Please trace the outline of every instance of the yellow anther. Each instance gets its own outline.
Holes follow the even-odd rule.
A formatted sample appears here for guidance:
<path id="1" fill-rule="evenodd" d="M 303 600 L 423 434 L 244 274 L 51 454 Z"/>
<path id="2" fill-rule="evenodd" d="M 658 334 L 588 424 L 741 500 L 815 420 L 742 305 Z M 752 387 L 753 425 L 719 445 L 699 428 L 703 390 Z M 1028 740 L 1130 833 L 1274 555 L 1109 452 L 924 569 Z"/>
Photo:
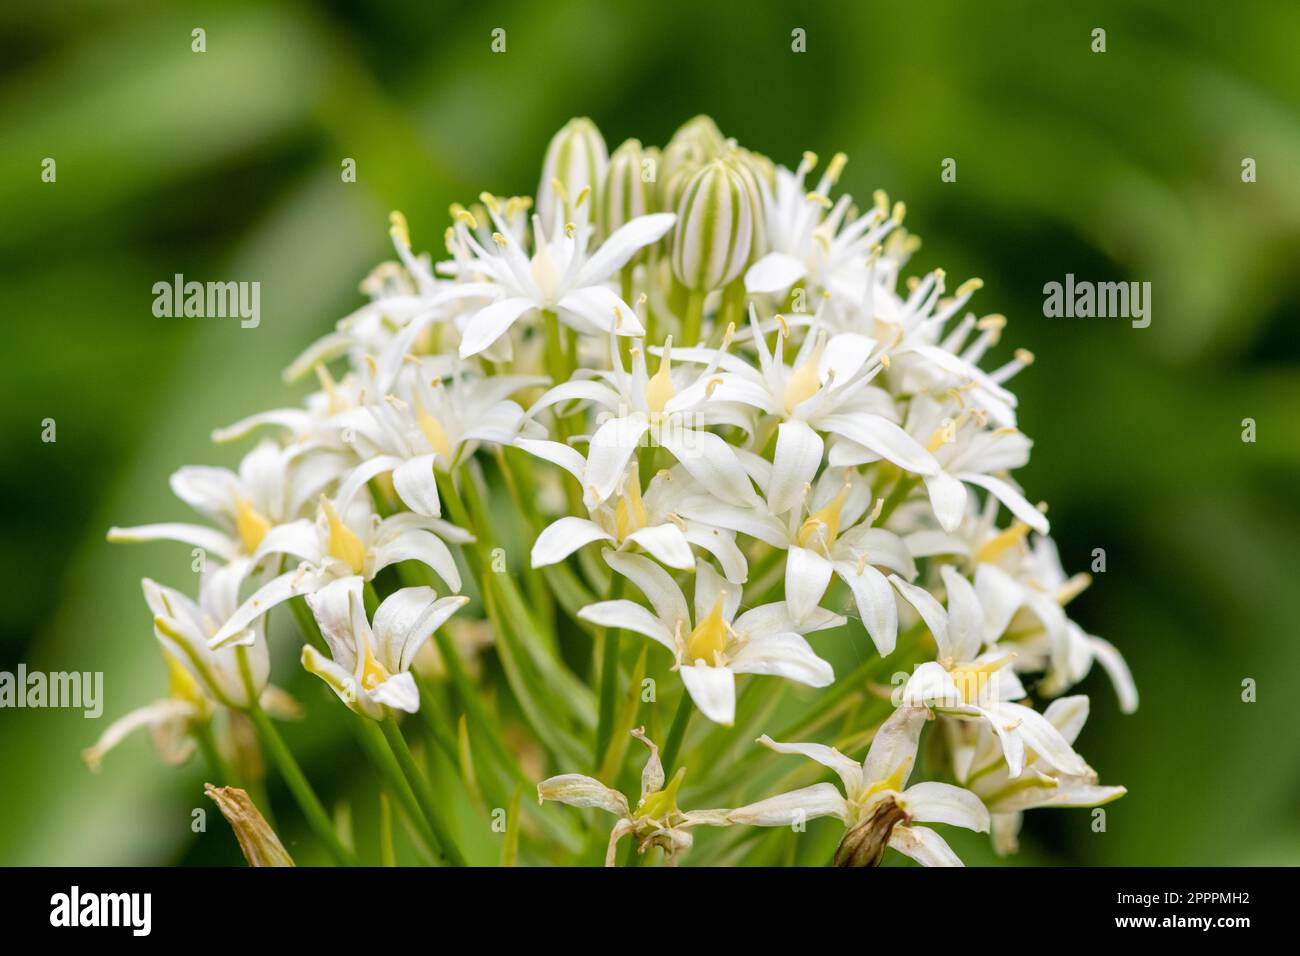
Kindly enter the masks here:
<path id="1" fill-rule="evenodd" d="M 956 293 L 958 297 L 964 297 L 972 294 L 982 288 L 984 284 L 982 279 L 977 277 L 968 279 L 957 288 Z"/>
<path id="2" fill-rule="evenodd" d="M 781 336 L 787 339 L 790 339 L 790 328 L 786 319 L 780 314 L 776 314 L 774 318 L 779 327 Z"/>
<path id="3" fill-rule="evenodd" d="M 458 204 L 454 204 L 451 208 L 451 213 L 455 219 L 463 223 L 469 228 L 475 230 L 478 228 L 478 221 L 469 210 Z"/>
<path id="4" fill-rule="evenodd" d="M 574 202 L 574 210 L 581 208 L 584 202 L 591 193 L 591 187 L 588 185 L 582 188 Z"/>
<path id="5" fill-rule="evenodd" d="M 272 526 L 271 522 L 262 515 L 245 499 L 241 496 L 236 497 L 236 527 L 245 553 L 252 553 L 258 548 L 266 534 Z"/>
<path id="6" fill-rule="evenodd" d="M 815 191 L 809 191 L 806 195 L 806 199 L 813 202 L 825 209 L 830 209 L 833 205 L 832 201 L 826 196 Z"/>
<path id="7" fill-rule="evenodd" d="M 361 683 L 366 690 L 373 690 L 388 680 L 391 676 L 387 669 L 375 658 L 368 642 L 364 648 L 364 656 L 362 664 Z"/>
<path id="8" fill-rule="evenodd" d="M 315 366 L 315 372 L 323 390 L 326 394 L 329 414 L 336 414 L 342 410 L 342 403 L 339 399 L 334 380 L 324 365 L 318 362 Z"/>
<path id="9" fill-rule="evenodd" d="M 409 231 L 406 219 L 400 211 L 392 211 L 389 216 L 390 224 L 390 235 L 396 239 L 400 245 L 410 247 L 410 242 Z"/>
<path id="10" fill-rule="evenodd" d="M 878 189 L 873 192 L 873 202 L 876 210 L 882 219 L 888 216 L 890 205 L 887 193 L 883 190 Z"/>
<path id="11" fill-rule="evenodd" d="M 1092 576 L 1086 572 L 1079 572 L 1072 576 L 1057 589 L 1056 598 L 1059 605 L 1064 606 L 1089 587 L 1092 581 Z"/>
<path id="12" fill-rule="evenodd" d="M 576 225 L 571 221 L 565 223 L 564 230 L 566 237 L 573 238 L 576 231 Z"/>
<path id="13" fill-rule="evenodd" d="M 666 405 L 673 397 L 675 392 L 671 374 L 671 359 L 672 337 L 668 336 L 665 343 L 657 372 L 647 383 L 645 390 L 645 396 L 647 408 L 651 413 L 662 413 Z"/>
<path id="14" fill-rule="evenodd" d="M 705 388 L 705 397 L 710 399 L 717 387 L 723 384 L 723 379 L 719 377 L 714 377 L 707 382 Z"/>
<path id="15" fill-rule="evenodd" d="M 806 548 L 813 544 L 821 544 L 827 551 L 833 546 L 838 536 L 841 512 L 851 486 L 847 481 L 839 492 L 828 504 L 811 515 L 804 521 L 797 533 L 796 539 L 799 546 Z"/>
<path id="16" fill-rule="evenodd" d="M 811 151 L 804 151 L 801 158 L 801 164 L 809 170 L 815 168 L 818 162 L 818 157 L 816 153 Z"/>
<path id="17" fill-rule="evenodd" d="M 841 152 L 837 152 L 832 158 L 829 164 L 825 175 L 831 183 L 837 183 L 848 159 L 845 153 Z"/>
<path id="18" fill-rule="evenodd" d="M 500 248 L 505 248 L 507 245 L 507 240 L 505 236 L 499 232 L 492 232 L 492 241 Z"/>
<path id="19" fill-rule="evenodd" d="M 1009 527 L 985 542 L 978 548 L 974 556 L 975 564 L 995 562 L 1008 550 L 1024 540 L 1030 529 L 1028 525 L 1016 518 Z"/>
<path id="20" fill-rule="evenodd" d="M 355 574 L 360 574 L 364 571 L 366 549 L 357 535 L 343 523 L 332 501 L 323 495 L 320 500 L 322 509 L 328 521 L 328 552 L 330 556 L 344 562 Z"/>
<path id="21" fill-rule="evenodd" d="M 685 657 L 687 664 L 702 660 L 712 666 L 726 647 L 728 627 L 723 615 L 725 592 L 720 591 L 710 611 L 696 626 L 686 641 Z"/>
<path id="22" fill-rule="evenodd" d="M 1006 325 L 1007 321 L 1005 315 L 994 313 L 985 316 L 977 321 L 976 327 L 982 331 L 1001 331 Z"/>
<path id="23" fill-rule="evenodd" d="M 901 225 L 906 215 L 906 205 L 903 201 L 899 201 L 894 204 L 891 218 L 895 225 Z"/>
<path id="24" fill-rule="evenodd" d="M 479 194 L 480 201 L 493 213 L 499 214 L 501 208 L 498 199 L 489 192 L 484 191 Z"/>
<path id="25" fill-rule="evenodd" d="M 1033 353 L 1026 349 L 1020 348 L 1015 350 L 1014 355 L 1016 360 L 1027 366 L 1033 364 L 1035 357 Z"/>
<path id="26" fill-rule="evenodd" d="M 164 651 L 168 674 L 168 695 L 172 698 L 206 706 L 209 700 L 192 674 L 175 655 L 168 651 Z M 184 640 L 183 636 L 173 629 L 167 617 L 155 616 L 155 625 L 159 630 L 176 640 Z"/>
<path id="27" fill-rule="evenodd" d="M 882 353 L 879 357 L 880 364 L 884 370 L 888 371 L 891 367 L 892 361 L 890 357 L 887 353 Z"/>

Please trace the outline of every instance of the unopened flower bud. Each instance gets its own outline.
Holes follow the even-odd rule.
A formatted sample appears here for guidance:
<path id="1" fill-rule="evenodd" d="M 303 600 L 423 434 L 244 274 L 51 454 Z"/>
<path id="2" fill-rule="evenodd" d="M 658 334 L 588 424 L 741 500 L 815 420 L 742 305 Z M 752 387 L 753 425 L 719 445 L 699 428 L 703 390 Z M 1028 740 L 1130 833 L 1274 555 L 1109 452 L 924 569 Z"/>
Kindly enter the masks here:
<path id="1" fill-rule="evenodd" d="M 575 118 L 567 123 L 551 140 L 546 151 L 537 197 L 537 211 L 548 234 L 552 231 L 558 215 L 561 222 L 578 218 L 575 208 L 585 188 L 596 194 L 609 162 L 606 144 L 598 128 L 589 118 Z M 596 196 L 586 196 L 586 202 L 591 202 Z"/>
<path id="2" fill-rule="evenodd" d="M 217 787 L 211 784 L 205 784 L 206 795 L 213 799 L 233 830 L 248 864 L 255 867 L 291 867 L 295 864 L 277 835 L 259 811 L 245 790 L 232 787 Z"/>
<path id="3" fill-rule="evenodd" d="M 657 163 L 656 151 L 644 149 L 638 140 L 630 139 L 618 147 L 611 156 L 606 174 L 599 192 L 598 215 L 597 222 L 602 234 L 606 237 L 631 220 L 658 210 L 655 187 L 655 174 L 646 175 L 654 168 L 646 165 Z"/>
<path id="4" fill-rule="evenodd" d="M 835 854 L 834 862 L 837 867 L 874 867 L 880 865 L 895 826 L 908 823 L 908 816 L 901 806 L 891 798 L 885 798 L 876 805 L 870 815 L 849 830 L 844 837 Z"/>
<path id="5" fill-rule="evenodd" d="M 697 292 L 705 292 L 722 287 L 740 275 L 747 265 L 754 242 L 755 222 L 755 206 L 746 177 L 730 162 L 715 159 L 697 172 L 687 184 L 678 205 L 671 262 L 674 275 L 688 288 Z"/>

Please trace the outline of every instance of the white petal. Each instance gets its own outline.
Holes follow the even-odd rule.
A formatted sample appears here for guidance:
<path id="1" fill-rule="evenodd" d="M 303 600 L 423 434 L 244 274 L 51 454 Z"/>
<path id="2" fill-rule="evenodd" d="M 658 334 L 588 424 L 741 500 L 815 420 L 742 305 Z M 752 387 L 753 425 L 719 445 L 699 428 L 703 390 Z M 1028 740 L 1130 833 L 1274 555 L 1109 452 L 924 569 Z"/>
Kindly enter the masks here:
<path id="1" fill-rule="evenodd" d="M 720 593 L 724 596 L 722 611 L 724 621 L 732 622 L 742 599 L 742 588 L 724 579 L 706 561 L 699 561 L 696 567 L 694 602 L 695 624 L 699 623 L 710 613 Z"/>
<path id="2" fill-rule="evenodd" d="M 933 830 L 923 826 L 896 826 L 891 835 L 889 846 L 927 867 L 959 867 L 965 866 L 939 834 Z"/>
<path id="3" fill-rule="evenodd" d="M 1025 706 L 1009 702 L 1001 702 L 985 708 L 988 713 L 996 714 L 998 720 L 1014 727 L 1015 732 L 1023 739 L 1025 748 L 1037 755 L 1038 760 L 1067 774 L 1082 776 L 1090 772 L 1087 764 L 1071 747 L 1061 733 L 1041 714 Z"/>
<path id="4" fill-rule="evenodd" d="M 365 612 L 363 596 L 364 579 L 359 576 L 351 576 L 334 580 L 306 598 L 307 603 L 329 647 L 334 661 L 351 671 L 357 662 L 359 649 L 369 642 L 371 631 Z"/>
<path id="5" fill-rule="evenodd" d="M 660 436 L 660 442 L 689 473 L 715 496 L 729 503 L 742 506 L 755 503 L 757 499 L 747 473 L 735 455 L 730 445 L 718 435 L 708 432 L 668 427 Z"/>
<path id="6" fill-rule="evenodd" d="M 1110 643 L 1099 637 L 1088 635 L 1087 640 L 1096 659 L 1107 673 L 1113 684 L 1119 698 L 1121 711 L 1126 714 L 1131 714 L 1138 709 L 1139 701 L 1138 692 L 1130 670 L 1117 649 Z"/>
<path id="7" fill-rule="evenodd" d="M 963 472 L 954 476 L 961 480 L 985 488 L 1007 507 L 1014 515 L 1040 534 L 1046 535 L 1049 531 L 1049 523 L 1044 514 L 1035 507 L 1007 481 L 988 475 L 967 472 Z"/>
<path id="8" fill-rule="evenodd" d="M 561 298 L 556 307 L 560 313 L 579 318 L 578 325 L 605 333 L 613 332 L 626 336 L 644 336 L 645 329 L 631 305 L 627 303 L 617 294 L 604 286 L 593 285 L 570 292 Z"/>
<path id="9" fill-rule="evenodd" d="M 409 713 L 418 712 L 420 703 L 419 692 L 413 676 L 406 671 L 394 675 L 384 682 L 369 690 L 370 697 L 377 703 Z"/>
<path id="10" fill-rule="evenodd" d="M 384 568 L 405 560 L 419 561 L 433 570 L 447 585 L 452 592 L 459 592 L 462 585 L 460 573 L 454 558 L 446 544 L 435 533 L 419 528 L 405 528 L 375 544 L 373 551 L 374 560 L 372 570 L 376 573 Z"/>
<path id="11" fill-rule="evenodd" d="M 727 668 L 693 664 L 680 666 L 679 672 L 687 691 L 703 715 L 710 720 L 724 726 L 730 726 L 734 723 L 735 711 L 735 680 L 733 672 Z"/>
<path id="12" fill-rule="evenodd" d="M 273 579 L 251 595 L 209 641 L 209 646 L 215 649 L 229 643 L 248 643 L 241 635 L 251 635 L 252 631 L 247 630 L 250 624 L 276 606 L 295 596 L 309 594 L 318 589 L 327 580 L 322 573 L 308 568 L 287 572 Z"/>
<path id="13" fill-rule="evenodd" d="M 833 816 L 843 820 L 847 820 L 848 810 L 845 800 L 833 784 L 825 782 L 785 793 L 729 811 L 727 818 L 732 823 L 755 826 L 790 826 L 820 817 Z"/>
<path id="14" fill-rule="evenodd" d="M 581 774 L 564 774 L 549 778 L 538 784 L 539 801 L 550 800 L 581 808 L 599 808 L 623 817 L 631 816 L 626 796 L 595 779 Z"/>
<path id="15" fill-rule="evenodd" d="M 1061 734 L 1066 741 L 1073 745 L 1087 720 L 1090 708 L 1090 699 L 1085 695 L 1074 695 L 1054 700 L 1045 710 L 1043 715 Z"/>
<path id="16" fill-rule="evenodd" d="M 887 779 L 903 766 L 902 782 L 905 783 L 915 761 L 921 733 L 928 718 L 927 708 L 905 705 L 898 708 L 876 731 L 863 766 L 864 781 L 868 785 Z"/>
<path id="17" fill-rule="evenodd" d="M 924 482 L 936 517 L 945 532 L 952 533 L 957 529 L 965 512 L 967 500 L 967 491 L 963 483 L 946 472 L 939 472 L 938 474 L 924 477 Z"/>
<path id="18" fill-rule="evenodd" d="M 214 529 L 203 526 L 183 523 L 159 523 L 126 528 L 114 527 L 109 530 L 107 540 L 113 543 L 130 543 L 169 540 L 196 546 L 225 561 L 234 560 L 241 549 L 231 537 Z"/>
<path id="19" fill-rule="evenodd" d="M 1007 573 L 993 564 L 981 563 L 976 569 L 974 587 L 984 613 L 984 642 L 994 642 L 1004 634 L 1016 612 L 1023 602 L 1024 588 Z"/>
<path id="20" fill-rule="evenodd" d="M 551 565 L 563 560 L 587 544 L 599 540 L 612 542 L 614 538 L 591 520 L 572 516 L 565 516 L 546 527 L 538 536 L 531 550 L 531 564 L 535 568 Z"/>
<path id="21" fill-rule="evenodd" d="M 766 735 L 758 737 L 758 743 L 778 753 L 802 755 L 811 759 L 835 772 L 843 782 L 847 793 L 852 794 L 860 793 L 864 786 L 863 769 L 859 763 L 832 747 L 815 743 L 787 743 L 774 741 Z"/>
<path id="22" fill-rule="evenodd" d="M 818 424 L 823 430 L 833 432 L 872 451 L 908 471 L 925 476 L 939 474 L 940 468 L 932 454 L 898 426 L 880 416 L 868 414 L 838 414 L 823 417 Z"/>
<path id="23" fill-rule="evenodd" d="M 780 515 L 802 502 L 805 487 L 813 480 L 821 463 L 824 446 L 822 438 L 805 423 L 797 420 L 789 420 L 779 424 L 770 485 L 767 490 L 768 504 L 772 513 Z"/>
<path id="24" fill-rule="evenodd" d="M 531 298 L 514 297 L 497 301 L 482 309 L 471 318 L 463 333 L 458 353 L 462 359 L 478 354 L 489 347 L 508 330 L 521 315 L 537 306 Z"/>
<path id="25" fill-rule="evenodd" d="M 427 454 L 410 459 L 393 470 L 392 476 L 394 488 L 399 498 L 415 513 L 431 517 L 437 517 L 441 514 L 438 490 L 433 470 L 436 454 Z"/>
<path id="26" fill-rule="evenodd" d="M 530 454 L 562 467 L 582 484 L 587 462 L 579 452 L 570 446 L 555 441 L 519 438 L 515 442 L 516 446 Z"/>
<path id="27" fill-rule="evenodd" d="M 940 782 L 927 781 L 912 786 L 903 793 L 907 811 L 912 819 L 924 823 L 942 823 L 961 827 L 978 832 L 988 832 L 990 825 L 989 812 L 977 796 L 968 790 Z"/>
<path id="28" fill-rule="evenodd" d="M 729 662 L 730 668 L 737 673 L 760 674 L 783 677 L 813 687 L 826 687 L 834 681 L 834 673 L 830 664 L 819 657 L 805 639 L 796 633 L 791 632 L 752 639 Z"/>
<path id="29" fill-rule="evenodd" d="M 796 623 L 785 601 L 768 603 L 748 610 L 738 616 L 733 623 L 733 628 L 738 634 L 752 639 L 783 632 L 809 633 L 830 628 L 842 626 L 847 621 L 843 616 L 819 607 L 803 621 Z"/>
<path id="30" fill-rule="evenodd" d="M 613 570 L 627 578 L 645 595 L 665 628 L 672 633 L 680 622 L 689 629 L 690 617 L 685 597 L 671 575 L 654 562 L 644 556 L 606 550 L 603 556 Z"/>
<path id="31" fill-rule="evenodd" d="M 750 293 L 767 293 L 784 291 L 806 274 L 806 266 L 799 260 L 783 253 L 773 252 L 762 257 L 749 268 L 744 277 L 745 289 Z"/>
<path id="32" fill-rule="evenodd" d="M 629 460 L 641 442 L 648 428 L 648 423 L 644 415 L 634 414 L 628 416 L 610 419 L 601 424 L 593 436 L 589 447 L 583 480 L 583 493 L 593 492 L 597 503 L 604 501 L 614 492 L 626 471 Z"/>
<path id="33" fill-rule="evenodd" d="M 939 650 L 939 659 L 952 657 L 951 647 L 948 636 L 948 617 L 946 612 L 936 599 L 924 589 L 910 584 L 896 575 L 890 575 L 889 579 L 903 596 L 917 611 L 933 635 Z"/>
<path id="34" fill-rule="evenodd" d="M 984 640 L 984 614 L 973 586 L 966 578 L 958 573 L 949 565 L 942 565 L 941 575 L 948 592 L 948 616 L 947 620 L 949 652 L 954 661 L 963 662 L 970 661 L 978 655 Z"/>
<path id="35" fill-rule="evenodd" d="M 677 217 L 672 213 L 656 213 L 635 218 L 614 231 L 587 261 L 579 272 L 575 283 L 585 286 L 606 280 L 626 264 L 629 259 L 641 249 L 658 241 L 673 227 Z"/>
<path id="36" fill-rule="evenodd" d="M 861 620 L 881 656 L 888 656 L 896 646 L 898 626 L 898 613 L 895 595 L 888 581 L 883 574 L 869 564 L 863 565 L 860 572 L 857 566 L 848 562 L 835 562 L 835 570 L 852 592 Z"/>
<path id="37" fill-rule="evenodd" d="M 431 587 L 409 587 L 398 589 L 380 604 L 374 615 L 373 630 L 377 647 L 377 656 L 389 671 L 407 671 L 415 656 L 434 631 L 441 627 L 453 613 L 469 601 L 466 597 L 437 598 L 436 592 Z"/>
<path id="38" fill-rule="evenodd" d="M 801 621 L 811 615 L 825 593 L 833 572 L 833 564 L 825 558 L 808 549 L 792 546 L 788 551 L 785 573 L 785 595 L 788 608 L 796 621 Z"/>
<path id="39" fill-rule="evenodd" d="M 627 630 L 650 638 L 658 642 L 676 654 L 676 647 L 672 632 L 657 618 L 642 606 L 630 600 L 615 600 L 594 603 L 580 610 L 578 615 L 580 619 L 599 626 Z"/>
<path id="40" fill-rule="evenodd" d="M 662 524 L 646 526 L 628 535 L 625 539 L 625 543 L 635 543 L 664 565 L 677 569 L 687 570 L 695 567 L 695 558 L 685 534 L 679 527 L 671 522 L 666 522 Z"/>

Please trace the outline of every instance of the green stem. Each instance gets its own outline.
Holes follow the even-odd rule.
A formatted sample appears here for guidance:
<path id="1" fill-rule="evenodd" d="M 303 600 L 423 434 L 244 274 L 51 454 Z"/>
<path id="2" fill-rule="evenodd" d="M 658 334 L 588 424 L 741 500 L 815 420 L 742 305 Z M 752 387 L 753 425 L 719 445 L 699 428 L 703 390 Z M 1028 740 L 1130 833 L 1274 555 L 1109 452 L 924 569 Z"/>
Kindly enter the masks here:
<path id="1" fill-rule="evenodd" d="M 612 734 L 619 684 L 619 655 L 621 632 L 617 627 L 605 631 L 601 670 L 601 684 L 598 722 L 594 755 L 596 768 L 601 768 Z M 624 577 L 616 574 L 612 579 L 607 600 L 616 600 L 622 596 Z"/>
<path id="2" fill-rule="evenodd" d="M 213 730 L 211 719 L 195 721 L 192 727 L 192 732 L 216 781 L 218 786 L 242 786 L 241 782 L 221 755 Z"/>
<path id="3" fill-rule="evenodd" d="M 664 747 L 661 753 L 661 759 L 666 776 L 671 776 L 673 766 L 682 743 L 693 712 L 693 703 L 689 694 L 683 689 L 683 694 L 672 724 Z"/>
<path id="4" fill-rule="evenodd" d="M 682 347 L 692 347 L 698 344 L 702 325 L 705 293 L 701 291 L 691 290 L 688 296 L 682 334 Z"/>
<path id="5" fill-rule="evenodd" d="M 453 865 L 466 866 L 465 858 L 451 838 L 447 825 L 438 806 L 436 797 L 428 778 L 420 769 L 403 736 L 395 718 L 390 714 L 380 725 L 384 737 L 415 792 L 421 808 L 445 855 Z"/>
<path id="6" fill-rule="evenodd" d="M 289 749 L 265 712 L 259 705 L 254 704 L 248 711 L 265 749 L 277 766 L 283 778 L 312 829 L 338 863 L 347 866 L 357 865 L 355 856 L 340 840 L 328 815 Z"/>
<path id="7" fill-rule="evenodd" d="M 435 856 L 441 856 L 441 849 L 437 837 L 427 821 L 423 811 L 403 773 L 400 765 L 377 721 L 358 715 L 353 726 L 359 741 L 373 764 L 385 779 L 390 790 L 400 803 L 404 814 L 412 826 Z"/>

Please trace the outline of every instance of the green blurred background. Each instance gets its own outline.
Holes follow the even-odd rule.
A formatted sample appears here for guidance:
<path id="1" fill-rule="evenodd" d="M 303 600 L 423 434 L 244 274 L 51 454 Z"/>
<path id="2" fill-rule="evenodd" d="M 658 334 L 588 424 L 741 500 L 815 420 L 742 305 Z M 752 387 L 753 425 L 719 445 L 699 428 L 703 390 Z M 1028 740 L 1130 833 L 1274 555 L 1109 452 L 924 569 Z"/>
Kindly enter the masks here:
<path id="1" fill-rule="evenodd" d="M 362 301 L 355 285 L 389 250 L 385 214 L 404 209 L 418 247 L 439 250 L 449 201 L 533 191 L 547 137 L 572 115 L 593 116 L 612 147 L 628 136 L 662 144 L 683 120 L 704 111 L 744 144 L 793 166 L 803 149 L 850 154 L 842 187 L 865 199 L 876 186 L 909 203 L 908 225 L 926 240 L 912 267 L 986 279 L 975 305 L 1012 321 L 996 359 L 1023 345 L 1039 362 L 1015 381 L 1035 457 L 1021 477 L 1033 498 L 1047 498 L 1067 570 L 1086 570 L 1094 547 L 1107 550 L 1107 570 L 1072 608 L 1078 620 L 1125 652 L 1143 694 L 1138 714 L 1122 718 L 1103 675 L 1088 678 L 1094 713 L 1079 745 L 1106 781 L 1130 787 L 1096 835 L 1087 810 L 1031 813 L 1018 862 L 1092 864 L 1300 863 L 1300 723 L 1288 701 L 1300 672 L 1296 618 L 1300 399 L 1296 266 L 1300 253 L 1300 4 L 1276 3 L 698 3 L 115 2 L 87 0 L 0 6 L 0 313 L 4 326 L 0 546 L 6 578 L 0 669 L 104 670 L 106 711 L 98 723 L 66 711 L 0 711 L 0 864 L 240 862 L 237 846 L 217 817 L 205 835 L 190 833 L 190 810 L 204 805 L 199 761 L 180 771 L 159 767 L 142 735 L 112 754 L 97 777 L 77 757 L 111 719 L 162 694 L 165 675 L 137 584 L 143 575 L 191 587 L 185 547 L 106 545 L 107 526 L 190 518 L 167 490 L 167 475 L 184 462 L 234 463 L 240 450 L 209 445 L 211 428 L 292 400 L 278 373 L 301 347 Z M 292 641 L 279 641 L 275 677 L 302 698 L 312 718 L 285 730 L 322 792 L 335 797 L 355 785 L 336 707 L 297 674 Z M 262 326 L 244 331 L 235 320 L 154 318 L 151 285 L 174 275 L 262 282 Z M 1153 322 L 1042 318 L 1042 286 L 1070 272 L 1080 279 L 1151 281 Z M 984 839 L 955 840 L 969 863 L 992 860 Z M 359 182 L 340 182 L 342 157 L 356 158 Z M 42 158 L 57 159 L 57 184 L 40 182 Z M 1258 161 L 1258 183 L 1241 182 L 1242 157 Z M 207 53 L 190 52 L 192 28 L 207 30 Z M 1107 53 L 1090 52 L 1093 28 L 1107 29 Z M 57 443 L 40 442 L 42 419 L 57 420 Z M 489 51 L 495 27 L 507 29 L 507 53 Z M 940 182 L 943 158 L 957 159 L 957 182 Z M 1241 702 L 1242 679 L 1258 682 L 1258 703 Z M 1242 443 L 1243 418 L 1258 421 L 1258 442 Z M 807 53 L 791 52 L 793 28 L 807 31 Z"/>

